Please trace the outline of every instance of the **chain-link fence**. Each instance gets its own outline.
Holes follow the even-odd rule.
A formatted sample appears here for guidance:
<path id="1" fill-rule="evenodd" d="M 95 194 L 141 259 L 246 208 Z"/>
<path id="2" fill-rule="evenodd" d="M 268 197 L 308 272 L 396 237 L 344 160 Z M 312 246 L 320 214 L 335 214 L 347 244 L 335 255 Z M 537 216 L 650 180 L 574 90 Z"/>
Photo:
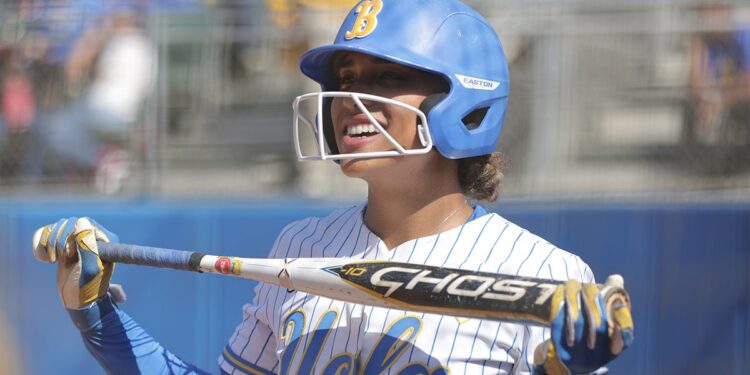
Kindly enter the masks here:
<path id="1" fill-rule="evenodd" d="M 298 163 L 293 153 L 291 102 L 295 96 L 318 89 L 297 70 L 297 59 L 305 49 L 331 40 L 351 1 L 249 1 L 233 2 L 116 2 L 69 1 L 54 6 L 34 1 L 6 2 L 0 14 L 1 125 L 0 188 L 7 194 L 45 192 L 210 196 L 309 195 L 336 198 L 362 195 L 363 185 L 340 176 L 334 163 Z M 750 198 L 750 122 L 748 118 L 750 73 L 750 6 L 743 2 L 729 3 L 686 1 L 587 1 L 564 2 L 467 0 L 491 20 L 502 38 L 511 67 L 511 99 L 500 149 L 509 161 L 504 190 L 506 197 L 558 198 L 563 197 L 691 197 L 695 193 L 708 197 Z"/>

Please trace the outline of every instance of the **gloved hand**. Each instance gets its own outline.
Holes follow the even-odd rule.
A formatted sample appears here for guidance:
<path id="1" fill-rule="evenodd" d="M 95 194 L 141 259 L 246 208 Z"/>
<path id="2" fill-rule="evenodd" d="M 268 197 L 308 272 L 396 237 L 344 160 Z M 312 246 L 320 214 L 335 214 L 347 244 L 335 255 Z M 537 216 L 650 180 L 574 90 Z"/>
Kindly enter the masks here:
<path id="1" fill-rule="evenodd" d="M 538 346 L 535 351 L 534 374 L 555 375 L 587 374 L 597 370 L 616 357 L 633 342 L 633 324 L 629 297 L 624 289 L 624 282 L 621 276 L 614 275 L 609 277 L 601 288 L 595 284 L 581 284 L 573 279 L 559 286 L 553 296 L 553 313 L 551 328 L 551 338 Z"/>
<path id="2" fill-rule="evenodd" d="M 71 217 L 43 227 L 38 229 L 34 236 L 33 243 L 35 257 L 41 262 L 58 263 L 57 280 L 58 292 L 66 308 L 71 309 L 77 309 L 86 308 L 101 298 L 107 293 L 114 268 L 114 263 L 102 261 L 98 255 L 97 240 L 114 243 L 118 242 L 118 237 L 91 219 L 85 217 L 81 218 Z"/>

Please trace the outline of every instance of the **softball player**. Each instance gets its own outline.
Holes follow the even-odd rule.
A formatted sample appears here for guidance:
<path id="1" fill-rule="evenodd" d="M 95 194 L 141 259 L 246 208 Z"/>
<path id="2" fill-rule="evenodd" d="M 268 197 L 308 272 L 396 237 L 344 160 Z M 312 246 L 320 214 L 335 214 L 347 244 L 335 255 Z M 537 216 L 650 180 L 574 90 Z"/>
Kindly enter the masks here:
<path id="1" fill-rule="evenodd" d="M 297 127 L 309 126 L 320 140 L 316 155 L 304 155 L 297 139 L 299 159 L 335 160 L 345 175 L 367 181 L 369 193 L 366 203 L 339 210 L 324 218 L 309 218 L 290 224 L 278 236 L 269 257 L 344 257 L 410 262 L 568 281 L 556 293 L 559 308 L 551 328 L 410 312 L 351 304 L 259 283 L 253 303 L 243 306 L 244 317 L 218 359 L 222 374 L 584 374 L 606 372 L 602 367 L 632 342 L 632 323 L 628 306 L 609 317 L 595 287 L 582 288 L 580 283 L 594 283 L 593 273 L 582 260 L 472 202 L 496 200 L 501 177 L 500 158 L 494 151 L 500 134 L 508 97 L 508 69 L 499 39 L 487 21 L 474 10 L 456 0 L 363 0 L 350 11 L 333 44 L 309 50 L 301 59 L 301 72 L 322 85 L 322 92 L 300 96 L 294 104 Z M 98 259 L 95 239 L 116 241 L 116 237 L 91 220 L 71 218 L 46 227 L 42 242 L 48 251 L 38 256 L 48 261 L 59 259 L 58 285 L 62 299 L 83 334 L 85 344 L 106 370 L 112 373 L 188 373 L 201 371 L 169 353 L 112 302 L 107 289 L 113 266 Z M 310 119 L 297 111 L 307 100 L 323 110 Z M 425 277 L 422 282 L 439 282 Z"/>

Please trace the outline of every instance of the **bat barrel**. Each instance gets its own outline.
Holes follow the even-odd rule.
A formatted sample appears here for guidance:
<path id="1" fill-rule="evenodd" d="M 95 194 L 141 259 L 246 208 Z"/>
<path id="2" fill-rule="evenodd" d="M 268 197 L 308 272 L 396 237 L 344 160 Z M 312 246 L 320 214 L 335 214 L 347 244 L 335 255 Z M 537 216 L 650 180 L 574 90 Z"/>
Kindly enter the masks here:
<path id="1" fill-rule="evenodd" d="M 201 272 L 199 269 L 200 261 L 204 255 L 203 253 L 160 248 L 134 245 L 109 243 L 97 241 L 100 259 L 112 262 L 148 266 L 162 268 L 167 268 L 179 270 Z"/>

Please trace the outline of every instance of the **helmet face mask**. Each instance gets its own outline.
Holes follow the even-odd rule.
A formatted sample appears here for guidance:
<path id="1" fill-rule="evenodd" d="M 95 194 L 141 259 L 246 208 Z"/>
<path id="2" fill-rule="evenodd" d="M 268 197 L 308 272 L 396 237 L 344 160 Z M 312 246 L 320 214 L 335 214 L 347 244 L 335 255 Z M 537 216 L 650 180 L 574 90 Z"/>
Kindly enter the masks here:
<path id="1" fill-rule="evenodd" d="M 338 80 L 332 68 L 335 57 L 343 52 L 356 52 L 436 75 L 448 82 L 449 92 L 419 109 L 413 108 L 422 126 L 418 132 L 422 140 L 422 149 L 408 150 L 390 141 L 394 148 L 381 156 L 396 156 L 428 153 L 433 146 L 446 158 L 463 158 L 494 153 L 499 138 L 507 104 L 508 87 L 508 68 L 499 39 L 491 26 L 479 13 L 457 0 L 362 0 L 351 11 L 343 23 L 333 44 L 312 49 L 304 54 L 299 65 L 302 72 L 320 84 L 324 95 L 312 94 L 302 95 L 295 100 L 295 141 L 300 160 L 312 160 L 301 155 L 298 136 L 300 123 L 312 128 L 320 150 L 315 160 L 326 159 L 336 160 L 362 157 L 378 157 L 369 152 L 367 156 L 357 154 L 339 155 L 330 129 L 330 103 L 336 96 L 365 99 L 365 94 L 339 92 Z M 302 119 L 298 111 L 301 102 L 318 98 L 317 115 L 313 121 Z M 398 103 L 388 98 L 368 96 L 367 100 L 374 100 L 389 104 Z M 362 112 L 373 122 L 372 116 L 358 103 Z M 376 129 L 383 130 L 381 125 L 373 123 Z M 476 121 L 477 113 L 484 115 Z"/>
<path id="2" fill-rule="evenodd" d="M 425 113 L 420 109 L 399 101 L 379 96 L 362 93 L 335 91 L 312 93 L 298 96 L 293 103 L 294 117 L 294 134 L 295 148 L 299 160 L 303 161 L 312 160 L 328 160 L 357 159 L 425 154 L 431 151 L 434 145 Z M 338 153 L 338 148 L 335 144 L 335 137 L 327 136 L 326 132 L 332 132 L 332 124 L 326 124 L 330 119 L 330 102 L 335 98 L 347 98 L 353 101 L 358 108 L 368 119 L 370 123 L 387 141 L 392 146 L 393 150 L 344 154 Z M 391 105 L 404 109 L 415 114 L 417 118 L 417 132 L 422 148 L 409 149 L 398 143 L 382 125 L 374 117 L 368 108 L 363 104 L 363 100 Z M 307 154 L 302 150 L 300 128 L 304 126 L 310 131 L 316 140 L 317 153 Z M 314 103 L 314 117 L 302 108 L 309 102 Z"/>

